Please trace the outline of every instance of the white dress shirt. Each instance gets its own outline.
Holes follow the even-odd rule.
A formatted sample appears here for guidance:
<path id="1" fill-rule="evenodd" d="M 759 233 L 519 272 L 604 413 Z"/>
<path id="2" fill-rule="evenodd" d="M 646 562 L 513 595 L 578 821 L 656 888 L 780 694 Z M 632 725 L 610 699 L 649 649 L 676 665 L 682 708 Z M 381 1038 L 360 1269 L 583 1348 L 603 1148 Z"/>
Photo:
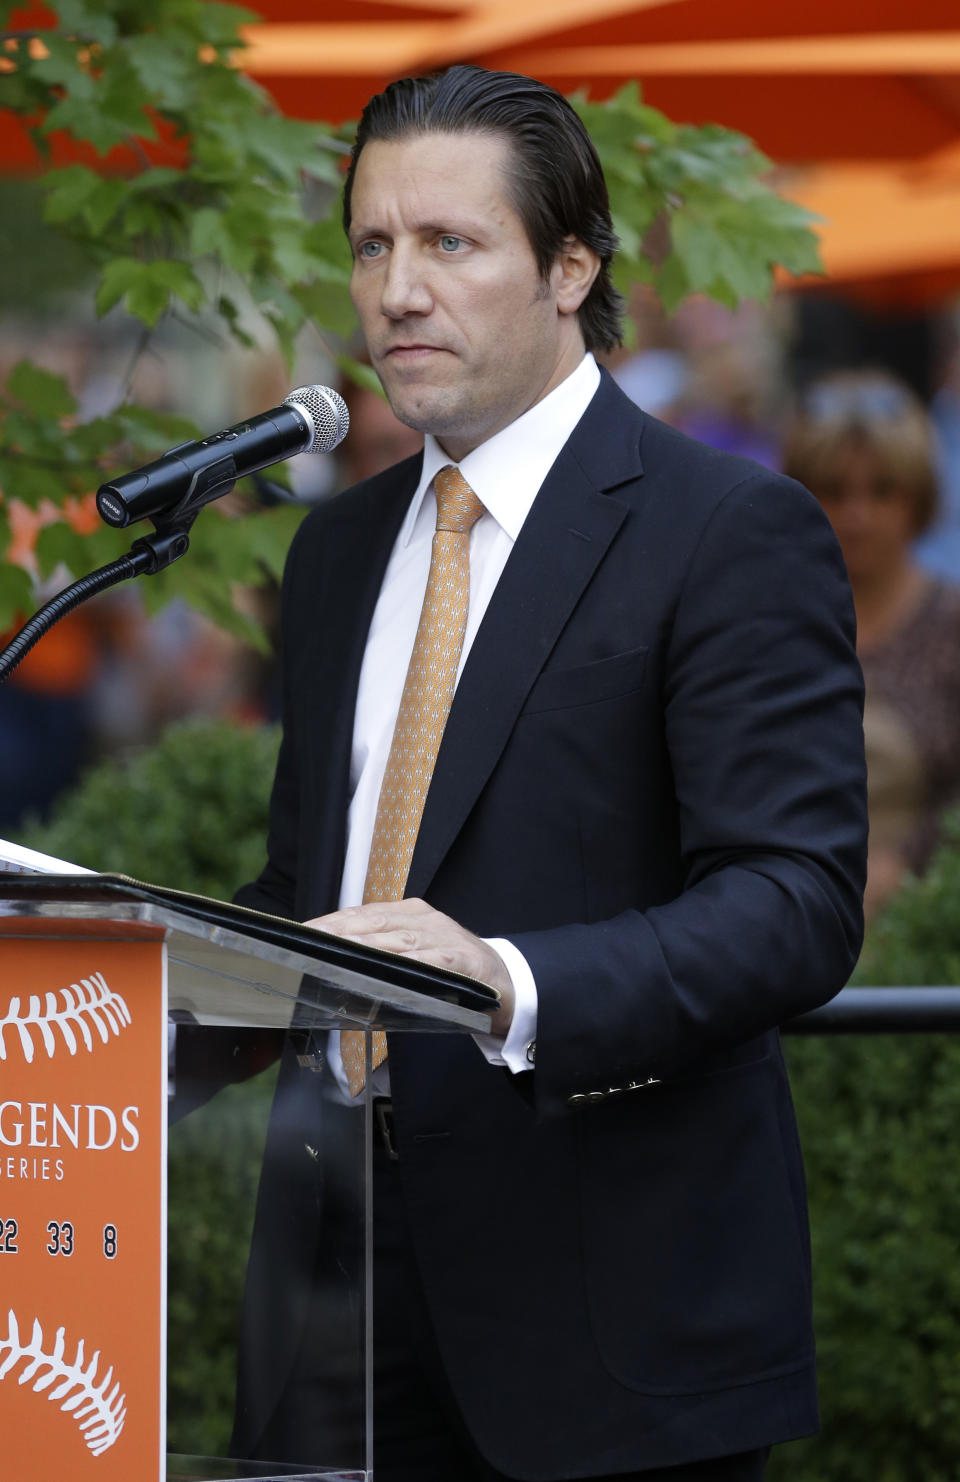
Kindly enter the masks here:
<path id="1" fill-rule="evenodd" d="M 359 680 L 352 746 L 346 855 L 339 900 L 341 909 L 361 903 L 379 795 L 426 587 L 436 518 L 436 502 L 432 487 L 433 476 L 452 461 L 429 433 L 425 439 L 422 474 L 389 559 L 369 631 Z M 457 466 L 486 509 L 470 533 L 470 587 L 467 623 L 457 676 L 458 680 L 495 587 L 540 487 L 599 386 L 600 374 L 592 355 L 587 354 L 572 374 L 532 408 L 466 456 Z M 533 976 L 523 956 L 508 940 L 488 939 L 507 967 L 517 998 L 508 1036 L 474 1035 L 487 1060 L 516 1072 L 531 1069 L 527 1051 L 536 1038 L 537 996 Z M 339 1050 L 339 1033 L 333 1032 L 328 1049 L 329 1065 L 342 1089 L 349 1095 Z M 372 1089 L 377 1094 L 388 1094 L 387 1061 L 375 1072 Z"/>

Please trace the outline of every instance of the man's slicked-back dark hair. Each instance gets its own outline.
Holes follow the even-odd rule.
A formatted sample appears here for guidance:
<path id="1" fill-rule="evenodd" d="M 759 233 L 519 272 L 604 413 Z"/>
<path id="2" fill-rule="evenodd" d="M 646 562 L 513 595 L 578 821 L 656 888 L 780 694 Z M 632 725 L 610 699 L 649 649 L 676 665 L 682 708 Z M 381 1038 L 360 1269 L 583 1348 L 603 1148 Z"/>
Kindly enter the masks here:
<path id="1" fill-rule="evenodd" d="M 360 119 L 345 184 L 343 214 L 346 231 L 350 229 L 352 188 L 360 153 L 370 141 L 395 142 L 416 135 L 474 133 L 504 136 L 512 146 L 508 184 L 513 205 L 524 225 L 541 277 L 545 280 L 568 238 L 576 237 L 599 256 L 601 269 L 577 315 L 587 349 L 608 350 L 622 342 L 623 300 L 611 281 L 610 266 L 618 244 L 612 223 L 607 189 L 597 152 L 574 108 L 559 92 L 540 82 L 522 75 L 458 65 L 436 75 L 401 79 L 370 99 Z"/>

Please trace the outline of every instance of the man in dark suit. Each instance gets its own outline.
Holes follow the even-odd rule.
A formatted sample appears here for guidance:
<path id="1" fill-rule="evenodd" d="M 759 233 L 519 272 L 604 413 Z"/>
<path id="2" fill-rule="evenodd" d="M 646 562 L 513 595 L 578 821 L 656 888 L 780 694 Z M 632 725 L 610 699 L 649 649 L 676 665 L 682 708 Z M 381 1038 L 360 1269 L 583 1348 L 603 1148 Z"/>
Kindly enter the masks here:
<path id="1" fill-rule="evenodd" d="M 243 902 L 477 977 L 500 991 L 492 1037 L 392 1036 L 375 1086 L 391 1100 L 376 1150 L 375 1462 L 377 1478 L 675 1478 L 675 1482 L 748 1482 L 761 1476 L 769 1446 L 816 1428 L 804 1180 L 776 1025 L 832 997 L 857 959 L 866 829 L 859 682 L 852 606 L 834 538 L 815 501 L 799 485 L 688 440 L 637 410 L 589 354 L 619 339 L 619 303 L 608 276 L 615 243 L 599 161 L 573 111 L 557 93 L 526 79 L 456 67 L 439 78 L 395 83 L 365 110 L 347 182 L 352 292 L 373 361 L 397 416 L 427 434 L 420 456 L 350 490 L 307 517 L 290 553 L 284 591 L 284 737 L 272 804 L 269 863 Z M 311 1313 L 274 1295 L 270 1274 L 316 1259 L 314 1213 L 290 1169 L 265 1187 L 251 1279 L 270 1297 L 252 1303 L 246 1409 L 241 1406 L 238 1446 L 263 1455 L 300 1455 L 316 1422 Z M 450 481 L 478 500 L 467 531 L 432 533 Z M 445 573 L 438 619 L 433 563 L 448 536 L 469 558 L 469 594 Z M 408 833 L 401 888 L 370 889 L 374 865 Z M 283 1088 L 309 1124 L 309 1076 L 288 1054 Z M 328 1046 L 346 1116 L 355 1089 L 348 1043 Z M 452 662 L 435 635 L 461 609 Z"/>

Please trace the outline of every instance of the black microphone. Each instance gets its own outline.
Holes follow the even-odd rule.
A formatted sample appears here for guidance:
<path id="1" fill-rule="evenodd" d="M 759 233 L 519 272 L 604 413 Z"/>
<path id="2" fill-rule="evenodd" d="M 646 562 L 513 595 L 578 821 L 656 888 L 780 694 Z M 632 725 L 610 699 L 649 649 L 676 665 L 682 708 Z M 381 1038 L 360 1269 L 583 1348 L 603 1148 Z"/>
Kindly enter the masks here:
<path id="1" fill-rule="evenodd" d="M 100 517 L 111 526 L 123 527 L 147 517 L 170 517 L 190 513 L 231 490 L 236 480 L 301 452 L 327 452 L 339 445 L 349 429 L 349 413 L 341 395 L 329 387 L 318 385 L 297 388 L 286 397 L 282 405 L 199 441 L 188 442 L 171 449 L 152 462 L 100 486 L 95 498 Z"/>

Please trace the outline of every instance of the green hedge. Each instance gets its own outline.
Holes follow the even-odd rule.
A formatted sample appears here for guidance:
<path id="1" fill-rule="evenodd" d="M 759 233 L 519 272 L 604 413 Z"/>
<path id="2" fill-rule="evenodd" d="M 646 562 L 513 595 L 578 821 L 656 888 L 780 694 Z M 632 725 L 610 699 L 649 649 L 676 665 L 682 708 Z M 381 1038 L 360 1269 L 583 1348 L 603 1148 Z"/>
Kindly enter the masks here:
<path id="1" fill-rule="evenodd" d="M 781 1448 L 770 1467 L 771 1482 L 954 1482 L 960 1471 L 960 1037 L 944 1034 L 796 1039 L 786 1044 L 809 1182 L 823 1428 L 817 1440 Z M 870 932 L 853 982 L 865 985 L 960 985 L 960 819 L 948 823 L 942 846 L 924 878 L 908 882 Z"/>
<path id="2" fill-rule="evenodd" d="M 18 842 L 102 872 L 118 872 L 146 881 L 228 899 L 241 884 L 257 875 L 264 861 L 269 796 L 279 743 L 279 728 L 238 726 L 227 720 L 188 720 L 171 725 L 155 745 L 115 760 L 105 760 L 89 769 L 75 787 L 59 799 L 48 822 L 26 821 Z"/>
<path id="3" fill-rule="evenodd" d="M 240 1310 L 266 1126 L 276 1078 L 276 1067 L 250 1082 L 224 1090 L 207 1105 L 170 1128 L 168 1156 L 168 1449 L 176 1454 L 226 1456 L 233 1415 Z"/>
<path id="4" fill-rule="evenodd" d="M 960 1041 L 946 1036 L 840 1037 L 786 1042 L 810 1186 L 823 1427 L 819 1438 L 779 1448 L 771 1462 L 770 1482 L 956 1482 L 960 1467 Z M 123 766 L 106 764 L 94 770 L 62 804 L 48 827 L 29 830 L 22 842 L 84 863 L 224 896 L 259 868 L 266 828 L 267 795 L 277 741 L 275 732 L 241 731 L 224 723 L 194 723 L 171 727 L 158 746 Z M 172 1131 L 171 1141 L 170 1320 L 171 1449 L 218 1454 L 224 1447 L 232 1406 L 233 1341 L 270 1079 L 225 1093 Z M 908 884 L 873 929 L 856 976 L 861 984 L 960 984 L 960 823 L 953 823 L 927 877 Z"/>
<path id="5" fill-rule="evenodd" d="M 960 1222 L 960 1043 L 946 1037 L 843 1037 L 790 1043 L 788 1055 L 809 1182 L 815 1280 L 815 1299 L 823 1428 L 818 1439 L 782 1449 L 771 1468 L 771 1482 L 956 1482 L 960 1463 L 960 1262 L 956 1259 Z"/>

